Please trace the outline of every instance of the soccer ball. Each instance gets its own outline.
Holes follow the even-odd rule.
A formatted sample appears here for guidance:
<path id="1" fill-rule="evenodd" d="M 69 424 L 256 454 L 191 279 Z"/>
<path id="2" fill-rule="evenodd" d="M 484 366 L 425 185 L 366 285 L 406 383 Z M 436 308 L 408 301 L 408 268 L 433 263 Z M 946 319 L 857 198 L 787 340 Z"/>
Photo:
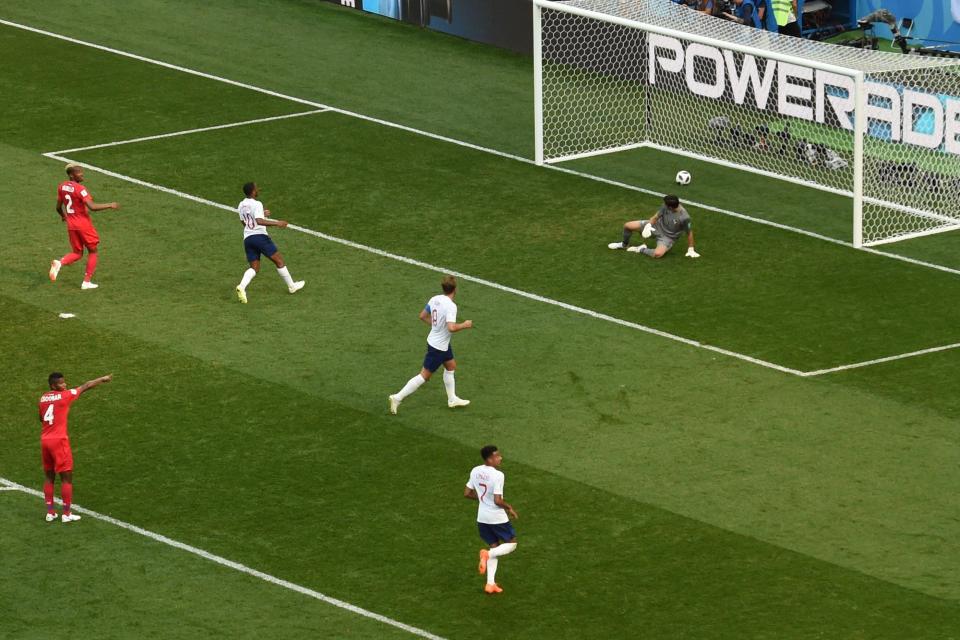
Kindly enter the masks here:
<path id="1" fill-rule="evenodd" d="M 692 177 L 688 171 L 682 170 L 676 174 L 675 179 L 676 183 L 682 185 L 687 185 L 691 183 Z"/>

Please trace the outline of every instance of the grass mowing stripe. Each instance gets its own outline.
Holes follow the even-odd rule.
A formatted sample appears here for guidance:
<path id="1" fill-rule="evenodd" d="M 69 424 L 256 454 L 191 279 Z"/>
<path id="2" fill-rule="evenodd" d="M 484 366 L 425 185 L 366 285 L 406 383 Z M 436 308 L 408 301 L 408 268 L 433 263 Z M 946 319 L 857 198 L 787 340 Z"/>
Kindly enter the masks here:
<path id="1" fill-rule="evenodd" d="M 290 224 L 287 228 L 356 249 L 436 272 L 453 274 L 459 278 L 528 299 L 559 307 L 567 310 L 643 332 L 744 361 L 760 366 L 796 376 L 803 376 L 804 372 L 726 349 L 629 321 L 543 296 L 504 285 L 488 280 L 443 267 L 431 264 L 344 239 L 296 225 Z M 235 212 L 234 207 L 158 185 L 82 162 L 85 168 L 122 180 L 196 202 L 228 211 Z M 64 162 L 79 162 L 52 152 L 42 154 L 46 157 Z"/>
<path id="2" fill-rule="evenodd" d="M 196 70 L 113 48 L 85 41 L 0 18 L 0 24 L 104 51 L 110 53 L 235 86 L 345 115 L 483 152 L 529 164 L 536 164 L 533 159 L 505 152 L 378 118 L 289 95 Z M 700 203 L 689 202 L 693 206 L 724 215 L 730 215 L 754 222 L 836 243 L 851 248 L 855 247 L 850 243 L 797 228 Z M 960 275 L 960 270 L 929 262 L 867 247 L 858 250 L 920 266 Z M 601 177 L 547 164 L 542 167 L 575 175 L 585 179 L 595 180 L 653 195 L 664 195 L 657 192 L 610 181 Z"/>
<path id="3" fill-rule="evenodd" d="M 161 139 L 217 130 L 243 126 L 311 115 L 327 112 L 330 109 L 317 109 L 309 111 L 261 118 L 199 128 L 190 129 L 155 135 L 117 141 L 75 148 L 59 150 L 51 152 L 57 154 L 92 150 Z"/>
<path id="4" fill-rule="evenodd" d="M 446 640 L 429 632 L 321 593 L 314 590 L 265 573 L 195 547 L 78 505 L 73 505 L 72 510 L 95 519 L 100 520 L 150 539 L 257 578 L 267 582 L 313 598 L 364 617 L 369 618 L 429 640 Z M 4 490 L 15 490 L 37 497 L 43 497 L 43 493 L 0 477 L 0 484 L 4 485 Z M 61 500 L 57 499 L 58 503 L 62 504 Z"/>

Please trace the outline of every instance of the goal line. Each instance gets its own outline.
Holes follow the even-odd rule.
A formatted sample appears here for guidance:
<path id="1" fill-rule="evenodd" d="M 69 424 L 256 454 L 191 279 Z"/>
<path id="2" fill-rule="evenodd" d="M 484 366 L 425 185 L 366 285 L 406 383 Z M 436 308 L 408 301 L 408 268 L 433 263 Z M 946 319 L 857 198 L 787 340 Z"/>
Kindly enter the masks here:
<path id="1" fill-rule="evenodd" d="M 444 142 L 528 164 L 536 164 L 534 159 L 521 156 L 375 117 L 294 96 L 144 56 L 4 19 L 0 19 L 0 25 L 23 30 L 78 45 L 197 76 L 305 105 L 401 130 Z M 774 227 L 786 231 L 817 238 L 855 249 L 852 243 L 814 233 L 806 230 L 735 212 L 704 203 L 688 201 L 690 205 L 701 209 Z M 868 247 L 863 247 L 858 250 L 907 263 L 960 276 L 960 270 L 938 264 Z M 588 173 L 576 171 L 559 166 L 544 164 L 544 168 L 573 174 L 582 178 L 607 183 L 650 195 L 661 196 L 665 194 L 651 190 L 611 180 Z"/>
<path id="2" fill-rule="evenodd" d="M 897 360 L 960 347 L 960 343 L 884 357 L 869 361 L 849 364 L 813 371 L 804 371 L 782 365 L 675 334 L 530 292 L 518 289 L 442 266 L 435 265 L 294 224 L 289 224 L 289 229 L 372 254 L 439 273 L 452 274 L 462 280 L 472 282 L 517 296 L 656 336 L 798 377 L 810 377 Z M 55 152 L 41 154 L 47 158 L 65 162 L 76 162 L 93 171 L 140 186 L 155 190 L 200 204 L 235 213 L 235 207 L 214 201 L 66 157 Z M 575 171 L 560 168 L 559 170 L 579 176 Z"/>

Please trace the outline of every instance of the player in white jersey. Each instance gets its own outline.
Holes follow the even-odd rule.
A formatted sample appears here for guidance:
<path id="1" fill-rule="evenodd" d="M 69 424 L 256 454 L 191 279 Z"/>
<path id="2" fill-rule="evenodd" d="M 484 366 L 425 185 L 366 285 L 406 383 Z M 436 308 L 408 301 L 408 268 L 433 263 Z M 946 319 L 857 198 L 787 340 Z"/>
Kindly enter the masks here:
<path id="1" fill-rule="evenodd" d="M 448 407 L 453 408 L 469 405 L 470 401 L 457 397 L 455 390 L 455 377 L 456 363 L 450 343 L 452 333 L 474 327 L 471 319 L 457 324 L 457 305 L 453 302 L 456 292 L 456 279 L 451 275 L 444 275 L 441 284 L 443 294 L 432 297 L 419 315 L 420 320 L 430 325 L 431 329 L 427 339 L 427 350 L 420 373 L 410 379 L 398 393 L 388 396 L 390 414 L 396 414 L 400 403 L 431 378 L 432 374 L 442 365 L 444 368 L 443 379 L 448 401 Z"/>
<path id="2" fill-rule="evenodd" d="M 257 198 L 259 191 L 256 183 L 250 182 L 243 185 L 243 191 L 246 197 L 240 203 L 237 208 L 241 223 L 244 227 L 244 246 L 249 267 L 245 272 L 240 283 L 236 288 L 237 296 L 241 303 L 247 303 L 246 288 L 259 271 L 261 255 L 264 255 L 276 264 L 278 273 L 287 285 L 288 291 L 292 294 L 303 288 L 305 281 L 294 281 L 285 264 L 282 256 L 268 234 L 266 227 L 270 226 L 284 228 L 289 225 L 285 220 L 269 220 L 270 213 Z"/>
<path id="3" fill-rule="evenodd" d="M 484 464 L 473 468 L 464 491 L 464 498 L 478 501 L 477 527 L 481 538 L 489 545 L 490 549 L 480 549 L 478 571 L 486 576 L 485 592 L 489 594 L 502 593 L 502 589 L 495 581 L 499 558 L 513 552 L 517 548 L 516 535 L 510 519 L 516 520 L 518 516 L 512 506 L 503 500 L 504 475 L 498 468 L 502 462 L 502 456 L 495 445 L 487 445 L 480 450 Z"/>

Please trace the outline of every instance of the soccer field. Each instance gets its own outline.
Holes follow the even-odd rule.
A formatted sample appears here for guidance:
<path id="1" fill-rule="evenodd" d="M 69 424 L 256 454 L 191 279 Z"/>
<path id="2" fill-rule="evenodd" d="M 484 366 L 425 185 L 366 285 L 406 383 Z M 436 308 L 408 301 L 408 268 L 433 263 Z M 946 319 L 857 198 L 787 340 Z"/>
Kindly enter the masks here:
<path id="1" fill-rule="evenodd" d="M 0 394 L 0 638 L 39 638 L 64 625 L 77 637 L 438 638 L 960 638 L 960 527 L 955 490 L 960 482 L 957 375 L 960 358 L 960 234 L 941 234 L 862 252 L 849 247 L 850 205 L 837 196 L 644 149 L 541 168 L 533 165 L 531 59 L 314 1 L 64 1 L 51 4 L 10 0 L 0 5 L 0 217 L 11 239 L 0 285 L 5 320 L 0 345 L 10 364 Z M 84 397 L 71 411 L 77 503 L 90 511 L 78 525 L 44 524 L 35 404 L 51 370 L 63 370 L 72 385 L 111 371 L 116 380 Z M 501 596 L 485 597 L 476 568 L 475 506 L 460 495 L 481 446 L 492 442 L 504 452 L 508 499 L 517 507 L 519 549 L 500 564 Z M 426 328 L 415 318 L 445 272 L 460 274 L 459 313 L 477 328 L 455 336 L 458 393 L 473 404 L 449 411 L 440 380 L 430 381 L 391 417 L 385 399 L 419 369 Z M 120 201 L 122 210 L 93 214 L 103 242 L 96 291 L 81 291 L 82 264 L 66 267 L 51 285 L 46 266 L 68 248 L 53 202 L 66 159 L 86 165 L 86 183 L 98 202 Z M 688 260 L 677 250 L 660 262 L 606 249 L 625 220 L 650 216 L 679 168 L 695 175 L 679 197 L 689 202 L 702 259 Z M 292 227 L 271 233 L 305 290 L 291 297 L 267 264 L 240 306 L 233 292 L 245 266 L 235 208 L 247 180 L 257 180 L 265 205 Z"/>

